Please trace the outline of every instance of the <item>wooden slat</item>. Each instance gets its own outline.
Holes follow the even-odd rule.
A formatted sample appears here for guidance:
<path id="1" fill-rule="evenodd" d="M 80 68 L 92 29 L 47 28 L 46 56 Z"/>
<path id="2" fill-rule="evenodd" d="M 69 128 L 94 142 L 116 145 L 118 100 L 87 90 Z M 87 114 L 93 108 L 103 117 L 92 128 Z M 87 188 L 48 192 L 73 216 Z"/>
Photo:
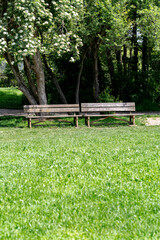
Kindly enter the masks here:
<path id="1" fill-rule="evenodd" d="M 30 109 L 35 108 L 33 109 L 38 108 L 79 108 L 79 104 L 52 104 L 50 105 L 24 105 L 24 109 Z"/>
<path id="2" fill-rule="evenodd" d="M 125 113 L 119 114 L 121 113 L 115 114 L 117 113 L 112 114 L 108 113 L 110 114 L 88 114 L 86 113 L 82 115 L 85 117 L 99 117 L 114 116 L 125 116 L 123 117 L 128 116 L 133 116 L 136 114 L 132 113 Z"/>
<path id="3" fill-rule="evenodd" d="M 42 116 L 33 116 L 35 115 L 31 116 L 33 115 L 29 115 L 27 116 L 26 117 L 26 118 L 37 119 L 41 119 L 45 118 L 43 119 L 48 118 L 53 118 L 51 119 L 58 118 L 63 118 L 66 117 L 64 118 L 75 117 L 79 117 L 79 115 L 56 115 Z"/>
<path id="4" fill-rule="evenodd" d="M 88 108 L 85 107 L 81 108 L 81 112 L 105 112 L 120 111 L 129 111 L 127 112 L 131 111 L 135 111 L 135 107 L 101 107 L 93 108 L 95 107 L 90 108 L 92 107 Z"/>
<path id="5" fill-rule="evenodd" d="M 84 108 L 82 107 L 87 107 L 91 108 L 92 107 L 96 108 L 103 107 L 130 107 L 128 106 L 133 107 L 135 107 L 135 103 L 133 102 L 126 102 L 122 103 L 81 103 L 81 107 Z"/>
<path id="6" fill-rule="evenodd" d="M 33 108 L 29 109 L 25 109 L 25 112 L 32 113 L 59 113 L 63 112 L 61 113 L 66 112 L 79 112 L 79 108 Z"/>

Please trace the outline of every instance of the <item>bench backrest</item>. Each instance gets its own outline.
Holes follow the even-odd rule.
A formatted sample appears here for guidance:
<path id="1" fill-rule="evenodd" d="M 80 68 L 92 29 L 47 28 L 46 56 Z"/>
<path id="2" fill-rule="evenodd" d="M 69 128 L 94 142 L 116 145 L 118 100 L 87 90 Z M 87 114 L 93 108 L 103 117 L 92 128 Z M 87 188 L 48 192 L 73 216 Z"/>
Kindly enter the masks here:
<path id="1" fill-rule="evenodd" d="M 134 112 L 135 110 L 135 103 L 133 102 L 126 102 L 124 103 L 81 103 L 81 112 L 83 113 L 100 112 Z"/>
<path id="2" fill-rule="evenodd" d="M 52 105 L 24 105 L 24 112 L 29 114 L 44 113 L 48 114 L 53 113 L 78 113 L 80 111 L 79 106 L 79 104 L 54 104 Z"/>

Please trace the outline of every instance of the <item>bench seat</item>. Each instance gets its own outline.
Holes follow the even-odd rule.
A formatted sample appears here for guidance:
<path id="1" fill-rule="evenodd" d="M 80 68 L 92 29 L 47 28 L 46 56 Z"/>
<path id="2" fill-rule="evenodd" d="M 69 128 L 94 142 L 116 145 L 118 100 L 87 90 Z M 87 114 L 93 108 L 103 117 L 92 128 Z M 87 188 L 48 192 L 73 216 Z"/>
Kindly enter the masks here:
<path id="1" fill-rule="evenodd" d="M 24 105 L 24 112 L 27 114 L 26 117 L 28 120 L 28 127 L 31 128 L 31 119 L 38 120 L 37 124 L 38 123 L 47 120 L 51 119 L 54 120 L 56 119 L 57 120 L 61 118 L 73 118 L 74 120 L 74 124 L 77 128 L 78 126 L 78 117 L 80 116 L 79 113 L 80 109 L 79 108 L 79 104 L 54 104 L 52 105 Z M 71 121 L 63 120 L 63 122 L 73 123 Z M 62 123 L 62 120 L 58 120 L 61 121 Z"/>
<path id="2" fill-rule="evenodd" d="M 136 117 L 135 110 L 135 103 L 133 102 L 126 102 L 124 103 L 81 103 L 81 115 L 85 117 L 87 126 L 90 127 L 91 125 L 91 123 L 95 122 L 100 121 L 106 118 L 112 117 L 116 119 L 116 117 L 129 117 L 129 121 L 127 121 L 130 125 L 131 124 L 135 125 L 135 115 Z M 90 122 L 90 118 L 93 117 L 99 117 L 100 119 Z M 127 120 L 122 119 L 120 120 L 125 121 Z"/>

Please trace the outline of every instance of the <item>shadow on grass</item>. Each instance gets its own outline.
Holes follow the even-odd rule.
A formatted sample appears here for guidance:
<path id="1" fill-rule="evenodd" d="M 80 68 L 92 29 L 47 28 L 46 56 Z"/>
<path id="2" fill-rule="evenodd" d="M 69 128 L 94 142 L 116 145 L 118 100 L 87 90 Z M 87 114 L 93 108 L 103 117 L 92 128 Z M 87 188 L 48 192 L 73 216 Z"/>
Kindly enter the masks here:
<path id="1" fill-rule="evenodd" d="M 3 116 L 5 117 L 0 117 L 0 128 L 4 127 L 8 128 L 12 127 L 21 128 L 25 127 L 27 123 L 24 117 L 20 117 L 8 116 Z"/>
<path id="2" fill-rule="evenodd" d="M 24 128 L 28 127 L 28 122 L 26 118 L 25 117 L 17 116 L 18 117 L 12 116 L 2 116 L 4 117 L 0 117 L 0 128 Z M 110 118 L 100 121 L 94 122 L 91 124 L 91 128 L 102 128 L 119 127 L 132 126 L 128 123 L 123 121 Z M 32 128 L 46 128 L 50 127 L 66 128 L 70 128 L 75 127 L 74 124 L 62 122 L 59 122 L 55 120 L 51 121 L 46 121 L 48 120 L 38 123 L 40 124 L 34 125 L 34 120 L 32 120 Z M 79 118 L 79 127 L 82 127 L 87 128 L 87 126 L 85 124 L 85 119 L 83 118 Z M 144 126 L 144 119 L 142 122 L 141 118 L 137 118 L 136 121 L 136 125 L 142 126 L 143 124 Z M 91 118 L 91 122 L 97 120 L 97 118 L 93 118 L 95 117 Z M 63 120 L 67 120 L 69 119 L 65 119 Z M 126 118 L 122 118 L 125 119 L 126 121 Z"/>
<path id="3" fill-rule="evenodd" d="M 28 122 L 26 118 L 24 117 L 6 116 L 2 116 L 4 117 L 0 117 L 0 128 L 28 128 Z M 75 127 L 74 124 L 62 122 L 59 122 L 55 120 L 51 121 L 44 121 L 40 122 L 35 125 L 35 122 L 37 121 L 32 120 L 32 128 L 46 128 L 50 127 L 68 128 Z"/>
<path id="4" fill-rule="evenodd" d="M 98 121 L 98 118 L 94 117 L 93 116 L 90 120 L 91 127 L 109 127 L 107 128 L 114 127 L 125 126 L 129 126 L 130 124 L 128 121 L 127 123 L 128 119 L 124 117 L 123 116 L 122 120 L 111 118 L 109 118 Z"/>

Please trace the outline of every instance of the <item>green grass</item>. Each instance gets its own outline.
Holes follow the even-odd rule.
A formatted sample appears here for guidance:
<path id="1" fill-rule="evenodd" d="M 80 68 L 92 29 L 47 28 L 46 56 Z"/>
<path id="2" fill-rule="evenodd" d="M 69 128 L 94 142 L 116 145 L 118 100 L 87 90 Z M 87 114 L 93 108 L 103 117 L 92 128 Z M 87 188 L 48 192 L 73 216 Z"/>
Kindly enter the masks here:
<path id="1" fill-rule="evenodd" d="M 17 118 L 17 122 L 12 123 L 10 126 L 3 126 L 3 120 L 6 124 L 7 119 L 1 119 L 0 130 L 0 209 L 0 239 L 26 240 L 29 239 L 41 239 L 45 240 L 58 239 L 80 240 L 85 239 L 103 240 L 110 239 L 160 239 L 160 134 L 160 127 L 147 127 L 143 126 L 131 127 L 124 126 L 114 127 L 94 128 L 88 129 L 84 126 L 77 129 L 73 127 L 43 127 L 28 129 L 22 118 Z M 10 118 L 7 122 L 11 122 Z"/>
<path id="2" fill-rule="evenodd" d="M 18 109 L 23 108 L 23 103 L 25 100 L 25 98 L 22 92 L 16 88 L 12 87 L 9 88 L 0 88 L 0 108 L 1 108 Z"/>

